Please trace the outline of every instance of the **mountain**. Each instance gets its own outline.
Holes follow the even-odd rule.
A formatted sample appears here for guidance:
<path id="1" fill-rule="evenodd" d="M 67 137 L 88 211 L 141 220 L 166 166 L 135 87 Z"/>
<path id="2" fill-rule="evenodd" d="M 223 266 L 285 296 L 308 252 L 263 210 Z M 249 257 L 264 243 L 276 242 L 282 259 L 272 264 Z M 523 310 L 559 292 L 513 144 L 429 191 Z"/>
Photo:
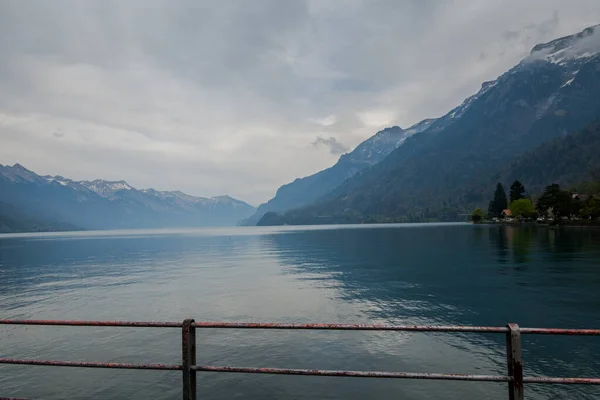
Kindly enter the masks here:
<path id="1" fill-rule="evenodd" d="M 435 219 L 442 220 L 457 220 L 460 213 L 468 212 L 489 198 L 488 182 L 495 177 L 500 177 L 503 170 L 526 152 L 547 141 L 582 129 L 600 117 L 600 26 L 594 26 L 580 33 L 535 46 L 529 56 L 494 81 L 484 83 L 479 91 L 442 117 L 433 121 L 425 130 L 408 138 L 382 161 L 354 175 L 318 202 L 306 207 L 285 213 L 283 223 L 393 222 Z"/>
<path id="2" fill-rule="evenodd" d="M 76 184 L 80 184 L 88 189 L 105 198 L 113 200 L 117 198 L 116 194 L 121 191 L 129 191 L 136 190 L 124 181 L 106 181 L 99 179 L 92 181 L 86 181 L 76 182 Z M 54 178 L 60 178 L 59 176 Z"/>
<path id="3" fill-rule="evenodd" d="M 397 126 L 391 127 L 378 132 L 373 136 L 359 144 L 352 152 L 342 155 L 336 164 L 329 168 L 303 178 L 299 178 L 294 181 L 279 188 L 274 198 L 259 206 L 256 213 L 244 223 L 248 225 L 255 225 L 266 212 L 282 212 L 310 204 L 328 193 L 358 172 L 379 162 L 394 150 L 403 144 L 407 138 L 428 128 L 436 120 L 427 119 L 405 130 Z"/>
<path id="4" fill-rule="evenodd" d="M 13 167 L 0 165 L 0 201 L 12 206 L 19 210 L 18 214 L 42 221 L 60 221 L 64 224 L 90 229 L 220 226 L 233 225 L 255 213 L 255 208 L 244 202 L 227 196 L 208 198 L 192 196 L 179 191 L 165 192 L 152 189 L 139 190 L 123 181 L 76 181 L 60 176 L 41 176 L 16 163 Z"/>
<path id="5" fill-rule="evenodd" d="M 589 179 L 600 181 L 600 120 L 582 130 L 570 135 L 558 137 L 539 146 L 533 150 L 527 152 L 509 165 L 501 174 L 500 181 L 508 184 L 518 179 L 524 184 L 529 193 L 541 193 L 548 184 L 556 183 L 563 187 L 569 187 Z M 490 181 L 491 186 L 497 183 Z"/>
<path id="6" fill-rule="evenodd" d="M 0 233 L 29 232 L 67 231 L 81 230 L 81 228 L 72 225 L 54 221 L 43 220 L 29 215 L 21 210 L 17 207 L 7 203 L 0 201 Z"/>

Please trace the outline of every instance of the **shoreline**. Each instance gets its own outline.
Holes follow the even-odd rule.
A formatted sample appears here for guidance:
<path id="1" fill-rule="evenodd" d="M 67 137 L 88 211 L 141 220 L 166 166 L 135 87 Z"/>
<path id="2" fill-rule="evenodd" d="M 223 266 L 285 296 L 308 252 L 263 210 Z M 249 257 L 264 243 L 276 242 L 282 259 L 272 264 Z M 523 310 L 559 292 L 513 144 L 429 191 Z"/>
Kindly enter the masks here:
<path id="1" fill-rule="evenodd" d="M 527 227 L 541 227 L 556 228 L 565 227 L 594 228 L 600 228 L 600 221 L 563 221 L 558 223 L 554 223 L 529 222 L 489 222 L 485 221 L 487 222 L 475 223 L 473 225 L 491 225 L 504 226 Z"/>

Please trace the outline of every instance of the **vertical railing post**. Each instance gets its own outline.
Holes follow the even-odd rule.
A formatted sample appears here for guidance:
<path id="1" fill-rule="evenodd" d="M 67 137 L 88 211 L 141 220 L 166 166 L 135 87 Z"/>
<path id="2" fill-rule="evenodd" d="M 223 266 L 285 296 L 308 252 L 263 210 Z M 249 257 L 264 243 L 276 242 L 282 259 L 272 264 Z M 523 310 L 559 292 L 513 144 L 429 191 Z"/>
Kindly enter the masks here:
<path id="1" fill-rule="evenodd" d="M 183 387 L 183 400 L 196 400 L 196 371 L 190 368 L 196 364 L 196 341 L 195 328 L 193 325 L 195 319 L 187 319 L 183 321 L 182 332 L 182 353 Z"/>
<path id="2" fill-rule="evenodd" d="M 507 324 L 509 331 L 507 331 L 506 339 L 508 376 L 512 378 L 509 384 L 509 400 L 524 400 L 523 380 L 522 342 L 519 325 L 515 324 Z"/>

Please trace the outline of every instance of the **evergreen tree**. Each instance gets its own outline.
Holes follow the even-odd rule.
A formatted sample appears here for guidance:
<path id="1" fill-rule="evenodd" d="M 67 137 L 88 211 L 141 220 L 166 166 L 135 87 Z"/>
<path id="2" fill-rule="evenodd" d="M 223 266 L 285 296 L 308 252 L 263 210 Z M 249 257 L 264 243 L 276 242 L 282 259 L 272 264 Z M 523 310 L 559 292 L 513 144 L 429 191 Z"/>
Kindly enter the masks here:
<path id="1" fill-rule="evenodd" d="M 563 217 L 569 217 L 573 212 L 573 202 L 571 192 L 561 190 L 559 184 L 553 184 L 546 187 L 543 194 L 538 200 L 536 206 L 536 210 L 542 215 L 547 215 L 549 209 L 552 208 L 552 213 L 557 220 Z"/>
<path id="2" fill-rule="evenodd" d="M 554 208 L 556 206 L 558 195 L 560 192 L 560 186 L 557 184 L 547 185 L 542 195 L 538 200 L 536 205 L 536 209 L 540 215 L 547 215 L 550 208 Z"/>
<path id="3" fill-rule="evenodd" d="M 525 198 L 525 192 L 526 194 L 525 188 L 521 182 L 517 180 L 515 180 L 511 186 L 510 189 L 510 203 L 512 203 L 517 200 Z"/>
<path id="4" fill-rule="evenodd" d="M 554 214 L 556 218 L 569 217 L 572 215 L 573 209 L 573 204 L 572 195 L 570 192 L 561 190 L 558 194 L 555 207 L 553 209 Z"/>
<path id="5" fill-rule="evenodd" d="M 507 209 L 508 205 L 506 194 L 504 189 L 501 183 L 498 183 L 495 191 L 493 200 L 489 204 L 488 210 L 488 214 L 492 217 L 500 217 L 503 210 Z"/>

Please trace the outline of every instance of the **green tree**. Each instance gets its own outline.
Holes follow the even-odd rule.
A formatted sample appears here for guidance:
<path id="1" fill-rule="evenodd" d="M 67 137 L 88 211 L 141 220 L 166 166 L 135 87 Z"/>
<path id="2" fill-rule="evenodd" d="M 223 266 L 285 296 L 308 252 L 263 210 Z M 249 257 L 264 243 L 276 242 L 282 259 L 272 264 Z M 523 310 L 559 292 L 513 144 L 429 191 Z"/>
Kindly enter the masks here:
<path id="1" fill-rule="evenodd" d="M 536 210 L 542 215 L 548 215 L 549 210 L 552 209 L 552 215 L 557 219 L 564 217 L 569 217 L 573 211 L 573 204 L 571 192 L 561 190 L 559 184 L 553 184 L 546 187 L 543 194 L 538 200 L 536 206 Z"/>
<path id="2" fill-rule="evenodd" d="M 477 208 L 472 212 L 471 217 L 472 222 L 477 223 L 481 222 L 483 218 L 483 211 L 481 208 Z"/>
<path id="3" fill-rule="evenodd" d="M 579 214 L 581 217 L 586 218 L 595 219 L 600 218 L 600 201 L 592 196 L 590 196 L 583 204 Z"/>
<path id="4" fill-rule="evenodd" d="M 557 196 L 560 191 L 560 186 L 557 184 L 553 184 L 546 187 L 543 193 L 538 200 L 536 204 L 536 209 L 540 215 L 547 216 L 549 209 L 553 208 L 556 204 L 556 200 Z"/>
<path id="5" fill-rule="evenodd" d="M 508 206 L 508 204 L 505 191 L 501 183 L 498 183 L 495 191 L 493 200 L 489 204 L 488 210 L 488 214 L 492 217 L 500 217 L 503 210 L 505 210 Z"/>
<path id="6" fill-rule="evenodd" d="M 533 205 L 530 200 L 525 198 L 523 198 L 512 201 L 509 207 L 514 218 L 515 217 L 534 218 L 536 213 Z"/>
<path id="7" fill-rule="evenodd" d="M 510 189 L 510 199 L 511 205 L 514 201 L 525 198 L 525 195 L 526 191 L 524 186 L 520 181 L 516 180 L 515 180 L 511 186 Z"/>
<path id="8" fill-rule="evenodd" d="M 569 217 L 572 215 L 573 208 L 573 204 L 572 195 L 570 192 L 561 190 L 557 195 L 556 204 L 553 209 L 554 214 L 556 218 Z"/>

